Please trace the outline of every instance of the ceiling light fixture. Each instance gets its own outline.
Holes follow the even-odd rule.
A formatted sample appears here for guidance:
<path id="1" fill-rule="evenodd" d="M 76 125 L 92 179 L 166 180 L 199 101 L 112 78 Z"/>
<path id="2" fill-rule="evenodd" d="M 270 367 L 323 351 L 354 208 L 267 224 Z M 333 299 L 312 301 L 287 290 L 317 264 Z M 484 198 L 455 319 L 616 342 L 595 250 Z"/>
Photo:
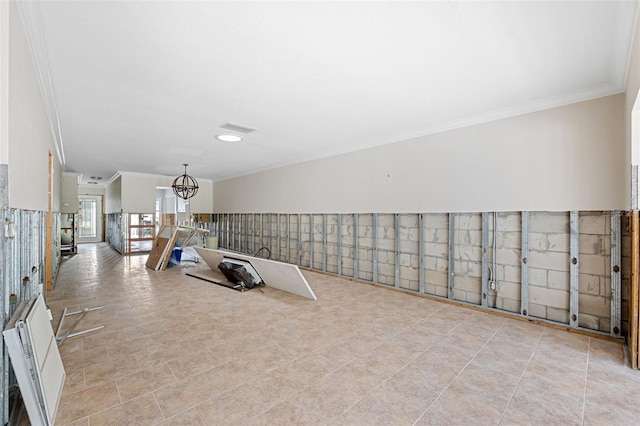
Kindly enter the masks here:
<path id="1" fill-rule="evenodd" d="M 188 164 L 183 164 L 185 168 L 185 173 L 181 176 L 178 177 L 173 181 L 172 188 L 174 192 L 177 196 L 186 200 L 191 198 L 197 194 L 199 186 L 196 179 L 188 175 L 187 174 L 187 168 Z"/>
<path id="2" fill-rule="evenodd" d="M 221 134 L 216 136 L 217 139 L 221 141 L 228 142 L 238 142 L 242 140 L 243 138 L 237 135 L 229 134 Z"/>

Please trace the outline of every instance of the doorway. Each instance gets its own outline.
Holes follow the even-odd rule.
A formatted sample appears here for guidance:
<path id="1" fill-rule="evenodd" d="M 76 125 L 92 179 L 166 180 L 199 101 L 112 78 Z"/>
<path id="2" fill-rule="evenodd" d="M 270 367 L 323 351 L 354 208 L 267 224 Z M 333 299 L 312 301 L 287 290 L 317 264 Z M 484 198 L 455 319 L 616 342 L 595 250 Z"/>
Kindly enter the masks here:
<path id="1" fill-rule="evenodd" d="M 103 240 L 102 235 L 102 196 L 79 196 L 78 223 L 78 243 L 85 243 L 100 242 Z"/>

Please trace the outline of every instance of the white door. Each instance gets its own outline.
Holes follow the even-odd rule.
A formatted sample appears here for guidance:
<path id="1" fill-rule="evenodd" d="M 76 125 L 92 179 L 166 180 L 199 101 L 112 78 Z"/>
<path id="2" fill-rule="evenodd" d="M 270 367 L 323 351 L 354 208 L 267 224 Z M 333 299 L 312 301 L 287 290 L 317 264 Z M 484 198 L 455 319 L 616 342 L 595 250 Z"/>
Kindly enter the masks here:
<path id="1" fill-rule="evenodd" d="M 79 196 L 78 225 L 78 243 L 98 242 L 102 241 L 102 196 Z"/>

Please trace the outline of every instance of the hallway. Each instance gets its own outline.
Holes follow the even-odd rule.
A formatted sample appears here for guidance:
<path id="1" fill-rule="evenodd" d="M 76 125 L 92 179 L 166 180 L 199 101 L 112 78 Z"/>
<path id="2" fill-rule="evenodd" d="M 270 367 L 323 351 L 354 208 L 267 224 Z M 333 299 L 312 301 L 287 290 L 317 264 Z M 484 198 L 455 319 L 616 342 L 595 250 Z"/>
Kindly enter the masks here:
<path id="1" fill-rule="evenodd" d="M 248 424 L 255 425 L 316 424 L 346 425 L 375 424 L 562 424 L 627 425 L 640 423 L 640 373 L 624 366 L 622 344 L 511 319 L 313 272 L 302 271 L 319 299 L 315 302 L 269 288 L 240 293 L 184 275 L 207 265 L 191 263 L 159 273 L 145 268 L 146 256 L 121 256 L 103 243 L 80 245 L 78 254 L 64 259 L 54 291 L 47 295 L 55 326 L 64 307 L 71 311 L 100 306 L 104 309 L 89 312 L 78 326 L 79 330 L 104 324 L 103 330 L 67 340 L 60 349 L 68 377 L 55 424 L 91 425 L 114 424 Z"/>

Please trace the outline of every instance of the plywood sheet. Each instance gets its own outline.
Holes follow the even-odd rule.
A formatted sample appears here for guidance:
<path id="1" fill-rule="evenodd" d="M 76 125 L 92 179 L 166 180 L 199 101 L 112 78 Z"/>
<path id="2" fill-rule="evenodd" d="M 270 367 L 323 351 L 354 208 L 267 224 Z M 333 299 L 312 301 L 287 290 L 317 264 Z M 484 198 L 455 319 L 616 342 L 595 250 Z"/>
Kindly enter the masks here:
<path id="1" fill-rule="evenodd" d="M 196 251 L 205 262 L 212 270 L 217 271 L 222 258 L 226 257 L 248 261 L 253 266 L 264 281 L 267 286 L 298 295 L 309 299 L 316 300 L 316 296 L 303 275 L 297 265 L 255 257 L 234 252 L 210 249 L 198 247 L 194 247 Z"/>

